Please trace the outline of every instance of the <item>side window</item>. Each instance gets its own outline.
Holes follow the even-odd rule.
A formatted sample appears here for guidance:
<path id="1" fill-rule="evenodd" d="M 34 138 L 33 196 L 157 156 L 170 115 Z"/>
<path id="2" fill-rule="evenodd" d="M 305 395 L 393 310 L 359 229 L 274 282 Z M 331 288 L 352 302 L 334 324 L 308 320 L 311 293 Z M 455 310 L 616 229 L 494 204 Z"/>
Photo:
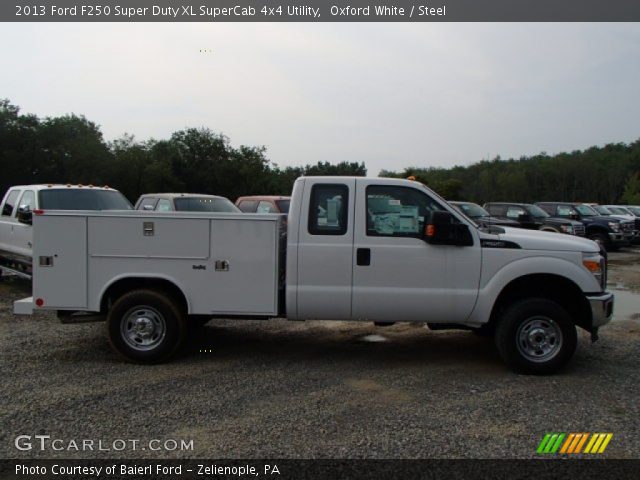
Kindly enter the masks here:
<path id="1" fill-rule="evenodd" d="M 366 193 L 367 199 L 367 236 L 389 236 L 410 237 L 421 236 L 424 229 L 425 224 L 432 212 L 445 209 L 423 192 L 413 188 L 400 186 L 372 186 L 367 187 Z"/>
<path id="2" fill-rule="evenodd" d="M 308 229 L 309 233 L 313 235 L 343 235 L 347 232 L 348 212 L 348 197 L 349 193 L 347 185 L 337 184 L 317 184 L 312 187 L 310 202 Z"/>
<path id="3" fill-rule="evenodd" d="M 163 212 L 167 212 L 172 211 L 171 201 L 167 199 L 160 199 L 157 204 L 156 211 Z"/>
<path id="4" fill-rule="evenodd" d="M 567 218 L 571 214 L 573 209 L 570 206 L 566 205 L 558 205 L 557 210 L 557 215 L 562 216 L 566 216 Z"/>
<path id="5" fill-rule="evenodd" d="M 138 208 L 139 210 L 143 210 L 148 211 L 154 210 L 157 200 L 156 198 L 152 197 L 148 197 L 143 199 Z"/>
<path id="6" fill-rule="evenodd" d="M 31 190 L 26 190 L 23 194 L 18 205 L 19 208 L 26 208 L 31 211 L 33 211 L 35 207 L 35 192 Z M 18 210 L 17 208 L 15 214 L 17 217 Z"/>
<path id="7" fill-rule="evenodd" d="M 257 209 L 257 213 L 277 213 L 276 209 L 272 203 L 268 201 L 260 201 L 258 204 Z"/>
<path id="8" fill-rule="evenodd" d="M 12 190 L 8 195 L 4 205 L 2 209 L 2 216 L 11 216 L 13 212 L 19 194 L 19 190 Z"/>
<path id="9" fill-rule="evenodd" d="M 525 211 L 524 209 L 520 207 L 510 206 L 507 210 L 506 216 L 509 218 L 518 219 L 519 215 L 523 215 L 527 213 Z"/>
<path id="10" fill-rule="evenodd" d="M 242 212 L 247 213 L 255 213 L 257 208 L 258 202 L 253 200 L 244 200 L 239 203 L 238 207 Z"/>
<path id="11" fill-rule="evenodd" d="M 498 205 L 490 204 L 485 207 L 485 208 L 491 215 L 496 216 L 504 216 L 505 214 L 506 207 L 503 205 Z"/>

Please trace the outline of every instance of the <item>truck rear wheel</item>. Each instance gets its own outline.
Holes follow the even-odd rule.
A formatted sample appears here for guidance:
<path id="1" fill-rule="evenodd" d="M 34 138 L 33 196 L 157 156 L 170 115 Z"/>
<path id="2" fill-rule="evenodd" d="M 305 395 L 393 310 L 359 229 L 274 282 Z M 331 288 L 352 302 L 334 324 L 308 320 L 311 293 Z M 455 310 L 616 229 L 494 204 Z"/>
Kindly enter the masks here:
<path id="1" fill-rule="evenodd" d="M 185 315 L 173 300 L 165 294 L 154 290 L 136 290 L 122 296 L 114 303 L 107 316 L 107 328 L 109 341 L 116 352 L 129 361 L 141 363 L 157 363 L 167 359 L 178 350 L 184 342 L 187 329 Z"/>
<path id="2" fill-rule="evenodd" d="M 577 337 L 576 328 L 571 317 L 564 308 L 551 300 L 540 298 L 533 298 L 518 301 L 507 308 L 497 324 L 495 339 L 496 345 L 502 359 L 513 369 L 519 372 L 530 374 L 552 374 L 561 369 L 572 357 L 575 352 L 577 344 Z"/>

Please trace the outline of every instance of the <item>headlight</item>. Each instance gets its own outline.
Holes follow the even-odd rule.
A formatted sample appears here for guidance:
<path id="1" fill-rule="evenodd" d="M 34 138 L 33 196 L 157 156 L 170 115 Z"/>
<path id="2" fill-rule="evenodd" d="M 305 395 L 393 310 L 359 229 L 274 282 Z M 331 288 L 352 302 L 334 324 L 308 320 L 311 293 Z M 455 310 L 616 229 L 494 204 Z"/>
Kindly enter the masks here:
<path id="1" fill-rule="evenodd" d="M 619 232 L 620 231 L 620 227 L 619 223 L 613 222 L 609 222 L 608 224 L 611 229 L 615 232 Z"/>
<path id="2" fill-rule="evenodd" d="M 596 253 L 582 253 L 582 262 L 584 267 L 593 274 L 603 290 L 605 289 L 606 285 L 604 284 L 606 281 L 606 263 L 604 259 L 600 254 Z"/>
<path id="3" fill-rule="evenodd" d="M 564 233 L 573 234 L 573 226 L 571 225 L 561 225 L 560 227 L 561 229 Z"/>

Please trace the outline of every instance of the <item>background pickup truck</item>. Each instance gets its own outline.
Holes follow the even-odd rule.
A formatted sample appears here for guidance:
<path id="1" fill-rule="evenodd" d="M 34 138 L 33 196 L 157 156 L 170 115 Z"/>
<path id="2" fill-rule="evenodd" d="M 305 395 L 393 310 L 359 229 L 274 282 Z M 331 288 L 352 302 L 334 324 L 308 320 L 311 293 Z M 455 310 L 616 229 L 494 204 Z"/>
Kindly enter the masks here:
<path id="1" fill-rule="evenodd" d="M 462 328 L 492 335 L 504 361 L 518 371 L 539 374 L 555 372 L 572 358 L 577 344 L 576 326 L 589 331 L 595 340 L 599 328 L 612 317 L 613 295 L 606 292 L 606 261 L 595 242 L 569 235 L 499 227 L 480 228 L 422 184 L 408 180 L 340 177 L 301 177 L 295 182 L 288 216 L 271 214 L 120 212 L 39 212 L 34 218 L 35 259 L 33 297 L 15 302 L 14 313 L 28 314 L 45 309 L 57 310 L 63 322 L 78 312 L 106 319 L 109 340 L 116 351 L 128 360 L 151 363 L 165 360 L 184 344 L 188 328 L 210 318 L 274 318 L 393 322 L 400 321 L 423 322 L 433 328 Z"/>
<path id="2" fill-rule="evenodd" d="M 107 187 L 102 187 L 67 185 L 49 185 L 37 185 L 15 186 L 10 188 L 5 195 L 0 206 L 0 275 L 3 268 L 21 276 L 30 277 L 32 269 L 32 218 L 33 212 L 42 209 L 67 210 L 128 210 L 132 208 L 128 200 L 118 191 Z"/>
<path id="3" fill-rule="evenodd" d="M 576 235 L 581 236 L 585 236 L 585 228 L 581 222 L 559 217 L 553 217 L 536 205 L 523 203 L 492 202 L 484 204 L 484 207 L 491 215 L 503 219 L 507 219 L 515 221 L 523 228 Z"/>
<path id="4" fill-rule="evenodd" d="M 630 222 L 624 222 L 618 219 L 601 215 L 590 206 L 585 204 L 564 202 L 539 202 L 535 204 L 551 215 L 557 217 L 578 220 L 584 224 L 586 237 L 600 244 L 604 249 L 609 250 L 617 249 L 621 246 L 629 245 L 633 235 L 633 224 Z"/>

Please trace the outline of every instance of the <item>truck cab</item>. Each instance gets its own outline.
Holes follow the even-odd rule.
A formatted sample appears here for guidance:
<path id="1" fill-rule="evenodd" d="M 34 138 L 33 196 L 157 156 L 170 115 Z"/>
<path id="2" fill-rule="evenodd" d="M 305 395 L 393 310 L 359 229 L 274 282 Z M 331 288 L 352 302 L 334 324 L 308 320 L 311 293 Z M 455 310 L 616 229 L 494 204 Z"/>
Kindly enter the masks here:
<path id="1" fill-rule="evenodd" d="M 121 193 L 108 187 L 99 187 L 75 185 L 61 185 L 48 184 L 44 185 L 28 185 L 11 187 L 6 193 L 0 205 L 0 275 L 2 268 L 15 274 L 29 278 L 32 272 L 32 250 L 33 244 L 32 223 L 33 213 L 41 209 L 66 210 L 99 210 L 132 209 L 131 204 Z"/>

